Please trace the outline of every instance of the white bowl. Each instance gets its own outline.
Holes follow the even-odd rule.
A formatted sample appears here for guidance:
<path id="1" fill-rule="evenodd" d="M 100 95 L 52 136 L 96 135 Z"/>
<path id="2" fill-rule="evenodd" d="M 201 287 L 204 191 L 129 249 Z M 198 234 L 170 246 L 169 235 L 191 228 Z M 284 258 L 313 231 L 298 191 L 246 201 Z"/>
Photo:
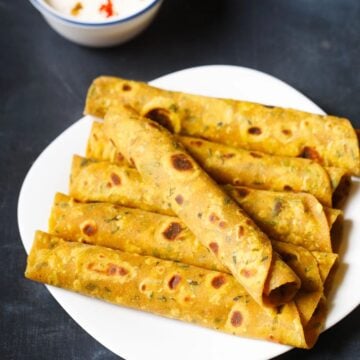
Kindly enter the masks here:
<path id="1" fill-rule="evenodd" d="M 43 0 L 29 0 L 32 4 L 43 16 L 48 23 L 54 30 L 67 39 L 81 45 L 96 47 L 107 47 L 117 45 L 126 42 L 142 32 L 151 22 L 162 4 L 163 0 L 154 0 L 146 7 L 134 14 L 130 16 L 118 19 L 95 22 L 81 21 L 69 16 L 60 13 L 53 8 Z"/>

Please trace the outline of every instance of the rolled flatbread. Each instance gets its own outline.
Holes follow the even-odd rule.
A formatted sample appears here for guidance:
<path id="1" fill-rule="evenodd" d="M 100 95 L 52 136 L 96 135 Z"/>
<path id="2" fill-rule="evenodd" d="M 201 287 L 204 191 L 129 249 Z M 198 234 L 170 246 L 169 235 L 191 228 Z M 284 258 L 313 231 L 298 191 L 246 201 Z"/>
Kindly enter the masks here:
<path id="1" fill-rule="evenodd" d="M 256 223 L 259 227 L 273 238 L 282 241 L 302 246 L 313 251 L 332 252 L 332 242 L 330 231 L 336 221 L 341 219 L 342 211 L 323 207 L 313 195 L 302 193 L 276 192 L 239 187 L 224 186 L 224 189 L 244 210 Z M 76 199 L 84 202 L 91 201 L 109 202 L 129 207 L 137 208 L 168 215 L 175 215 L 166 196 L 164 200 L 158 188 L 146 185 L 140 176 L 137 170 L 103 161 L 94 161 L 78 156 L 74 156 L 72 164 L 70 188 L 70 195 Z"/>
<path id="2" fill-rule="evenodd" d="M 266 190 L 282 191 L 305 192 L 314 195 L 324 206 L 332 207 L 332 196 L 336 200 L 335 204 L 339 203 L 346 195 L 350 182 L 345 170 L 340 168 L 325 168 L 314 161 L 307 159 L 278 156 L 231 147 L 207 141 L 197 138 L 179 136 L 177 138 L 191 155 L 214 180 L 221 184 L 231 184 Z M 103 124 L 99 122 L 94 122 L 88 139 L 86 157 L 98 160 L 106 160 L 121 165 L 132 167 L 132 164 L 128 163 L 125 158 L 107 138 L 103 131 Z"/>
<path id="3" fill-rule="evenodd" d="M 178 218 L 120 206 L 108 203 L 83 203 L 76 201 L 68 196 L 58 193 L 55 197 L 49 221 L 49 232 L 68 241 L 77 241 L 89 244 L 103 246 L 127 252 L 156 257 L 166 260 L 171 260 L 201 267 L 207 269 L 230 273 L 207 248 L 203 246 Z M 323 294 L 323 285 L 337 258 L 337 254 L 318 252 L 315 256 L 303 247 L 272 240 L 273 246 L 288 266 L 295 272 L 302 282 L 301 294 L 295 296 L 294 301 L 299 307 L 299 311 L 302 317 L 303 323 L 307 323 L 311 318 Z"/>
<path id="4" fill-rule="evenodd" d="M 293 298 L 300 286 L 300 280 L 273 251 L 270 240 L 240 208 L 235 202 L 220 189 L 217 185 L 186 152 L 171 134 L 167 130 L 151 120 L 140 117 L 134 110 L 123 106 L 111 110 L 106 115 L 104 125 L 104 132 L 129 161 L 134 163 L 144 181 L 158 190 L 162 198 L 166 200 L 173 211 L 187 226 L 192 232 L 210 251 L 214 244 L 219 248 L 216 255 L 221 263 L 227 267 L 233 275 L 247 290 L 262 307 L 286 302 Z"/>
<path id="5" fill-rule="evenodd" d="M 257 104 L 248 102 L 225 99 L 221 99 L 163 90 L 142 83 L 119 78 L 102 76 L 94 80 L 88 92 L 85 109 L 85 113 L 103 118 L 111 106 L 122 104 L 128 104 L 134 108 L 141 114 L 163 125 L 174 132 L 183 135 L 199 137 L 223 144 L 255 151 L 284 156 L 309 158 L 316 161 L 325 166 L 331 166 L 346 169 L 347 173 L 353 175 L 359 175 L 360 167 L 359 145 L 356 133 L 348 119 L 332 116 L 318 115 L 295 110 Z"/>
<path id="6" fill-rule="evenodd" d="M 49 232 L 68 241 L 79 241 L 89 244 L 103 246 L 128 252 L 157 257 L 162 259 L 176 261 L 212 270 L 230 273 L 228 269 L 196 238 L 179 218 L 121 206 L 108 203 L 81 203 L 66 195 L 57 192 L 54 200 L 49 221 Z M 329 253 L 317 252 L 316 257 L 309 251 L 303 247 L 278 241 L 272 240 L 273 246 L 283 259 L 296 273 L 302 281 L 302 289 L 309 292 L 318 290 L 322 291 L 322 285 L 326 278 L 337 257 L 335 254 Z"/>
<path id="7" fill-rule="evenodd" d="M 304 327 L 296 304 L 292 302 L 278 307 L 276 312 L 270 312 L 259 306 L 237 281 L 230 275 L 180 263 L 118 251 L 98 246 L 94 246 L 73 242 L 67 242 L 58 237 L 38 231 L 28 258 L 25 276 L 29 279 L 56 286 L 107 301 L 116 304 L 196 324 L 236 335 L 273 341 L 302 348 L 309 348 L 313 346 L 324 324 L 325 312 L 324 301 L 320 302 L 310 321 Z"/>

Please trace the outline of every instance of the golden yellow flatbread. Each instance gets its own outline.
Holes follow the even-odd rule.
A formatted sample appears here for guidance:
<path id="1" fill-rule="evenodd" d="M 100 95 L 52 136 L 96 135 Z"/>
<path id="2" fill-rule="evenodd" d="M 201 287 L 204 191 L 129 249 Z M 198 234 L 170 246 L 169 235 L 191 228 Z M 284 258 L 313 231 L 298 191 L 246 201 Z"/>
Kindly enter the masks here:
<path id="1" fill-rule="evenodd" d="M 337 209 L 324 208 L 315 197 L 309 194 L 304 193 L 276 192 L 261 190 L 257 190 L 241 187 L 236 187 L 226 186 L 226 191 L 253 219 L 260 227 L 264 231 L 270 236 L 278 240 L 305 247 L 309 250 L 332 252 L 332 246 L 331 229 L 337 219 L 341 220 L 342 211 Z"/>
<path id="2" fill-rule="evenodd" d="M 343 214 L 343 211 L 339 209 L 335 209 L 324 207 L 324 212 L 327 219 L 329 225 L 332 230 L 333 225 L 340 219 L 338 218 L 342 218 Z"/>
<path id="3" fill-rule="evenodd" d="M 180 136 L 176 138 L 183 144 L 186 149 L 210 176 L 219 183 L 246 186 L 253 188 L 280 191 L 306 192 L 315 196 L 322 204 L 331 207 L 333 193 L 338 203 L 344 196 L 349 183 L 345 170 L 340 168 L 324 168 L 316 162 L 306 159 L 277 156 L 226 146 L 196 138 Z M 87 146 L 86 157 L 98 160 L 107 160 L 117 164 L 131 167 L 124 157 L 107 138 L 103 131 L 103 124 L 99 122 L 94 122 L 92 127 Z"/>
<path id="4" fill-rule="evenodd" d="M 220 263 L 212 253 L 218 251 L 214 247 L 211 252 L 199 241 L 194 236 L 180 219 L 173 217 L 107 203 L 81 203 L 64 194 L 56 193 L 49 221 L 49 232 L 68 241 L 77 241 L 89 244 L 103 246 L 128 252 L 157 257 L 162 259 L 176 261 L 212 270 L 230 273 L 228 269 Z M 317 252 L 317 257 L 323 257 L 318 261 L 306 248 L 278 241 L 272 240 L 272 245 L 286 263 L 292 268 L 302 281 L 302 289 L 307 292 L 316 291 L 322 291 L 322 286 L 333 264 L 329 264 L 328 259 L 324 267 L 324 259 L 328 258 L 327 253 Z M 326 268 L 321 275 L 320 268 Z"/>
<path id="5" fill-rule="evenodd" d="M 323 281 L 321 277 L 318 263 L 316 259 L 309 250 L 302 247 L 291 244 L 278 241 L 272 241 L 273 247 L 282 258 L 296 273 L 302 281 L 301 288 L 304 292 L 323 291 Z"/>
<path id="6" fill-rule="evenodd" d="M 92 125 L 86 148 L 86 157 L 90 159 L 99 160 L 106 160 L 121 166 L 131 167 L 132 165 L 125 158 L 122 153 L 118 151 L 114 144 L 113 145 L 105 135 L 103 129 L 103 123 L 95 121 Z"/>
<path id="7" fill-rule="evenodd" d="M 323 282 L 323 284 L 325 284 L 327 279 L 328 279 L 330 272 L 334 269 L 338 259 L 338 255 L 333 253 L 320 252 L 316 251 L 312 251 L 312 254 L 315 258 L 319 266 L 320 275 Z"/>
<path id="8" fill-rule="evenodd" d="M 320 302 L 310 321 L 304 327 L 296 304 L 292 302 L 278 307 L 276 312 L 269 312 L 257 304 L 237 281 L 230 275 L 180 263 L 118 251 L 98 246 L 94 246 L 73 242 L 67 242 L 58 237 L 38 231 L 28 259 L 25 275 L 29 279 L 56 286 L 101 299 L 115 304 L 150 312 L 170 318 L 181 320 L 236 335 L 273 341 L 302 348 L 309 348 L 313 346 L 324 324 L 325 310 L 324 301 Z"/>
<path id="9" fill-rule="evenodd" d="M 294 300 L 298 309 L 301 319 L 303 324 L 308 324 L 311 320 L 320 303 L 325 302 L 326 304 L 326 299 L 324 295 L 323 291 L 317 291 L 309 292 L 300 290 L 297 294 Z"/>
<path id="10" fill-rule="evenodd" d="M 324 205 L 330 207 L 332 206 L 332 194 L 336 187 L 333 189 L 330 177 L 326 171 L 319 163 L 306 159 L 270 155 L 263 153 L 235 148 L 203 140 L 196 139 L 189 137 L 181 137 L 180 140 L 186 149 L 199 164 L 219 183 L 245 186 L 258 189 L 280 191 L 306 192 L 312 194 Z M 338 170 L 335 181 L 340 182 L 338 177 L 341 170 L 344 177 L 344 170 L 336 168 Z"/>
<path id="11" fill-rule="evenodd" d="M 81 203 L 65 195 L 58 193 L 55 197 L 49 221 L 49 232 L 68 241 L 77 241 L 89 244 L 103 246 L 128 252 L 157 257 L 162 259 L 175 261 L 197 266 L 208 269 L 230 273 L 228 269 L 221 264 L 212 253 L 202 245 L 178 218 L 119 206 L 108 203 Z M 296 295 L 295 300 L 304 323 L 309 321 L 323 294 L 323 284 L 337 257 L 335 254 L 318 252 L 316 257 L 305 248 L 273 240 L 272 244 L 285 262 L 298 275 L 302 282 L 301 293 Z"/>
<path id="12" fill-rule="evenodd" d="M 121 206 L 108 203 L 81 203 L 65 195 L 58 193 L 55 197 L 49 221 L 49 232 L 70 241 L 79 241 L 90 244 L 103 246 L 128 252 L 141 254 L 184 263 L 222 272 L 229 272 L 205 246 L 200 243 L 179 218 Z"/>
<path id="13" fill-rule="evenodd" d="M 122 104 L 127 104 L 133 107 L 139 113 L 165 126 L 173 132 L 185 135 L 199 137 L 230 146 L 277 155 L 312 159 L 324 165 L 346 169 L 347 173 L 353 175 L 359 175 L 360 167 L 359 145 L 356 133 L 348 119 L 336 117 L 312 114 L 296 110 L 277 107 L 271 107 L 249 102 L 213 98 L 176 92 L 165 91 L 148 85 L 144 83 L 111 77 L 99 77 L 94 81 L 89 90 L 86 103 L 85 113 L 103 118 L 111 106 Z"/>
<path id="14" fill-rule="evenodd" d="M 125 106 L 113 109 L 106 114 L 104 125 L 104 132 L 124 155 L 138 170 L 146 184 L 150 184 L 149 193 L 152 187 L 158 190 L 162 199 L 166 200 L 173 211 L 187 226 L 198 239 L 210 250 L 216 244 L 218 251 L 216 255 L 221 263 L 227 267 L 238 281 L 242 284 L 258 303 L 265 306 L 283 303 L 293 298 L 300 286 L 300 281 L 287 265 L 280 260 L 273 251 L 270 240 L 240 208 L 235 202 L 220 189 L 217 185 L 184 150 L 167 130 L 151 120 L 141 117 L 134 111 Z"/>
<path id="15" fill-rule="evenodd" d="M 227 192 L 245 211 L 258 225 L 262 229 L 274 239 L 302 246 L 310 250 L 332 252 L 332 240 L 330 236 L 330 229 L 342 213 L 340 210 L 325 208 L 312 195 L 303 193 L 276 192 L 239 187 L 224 186 Z M 160 189 L 153 186 L 147 186 L 140 176 L 137 170 L 102 161 L 93 161 L 74 155 L 72 166 L 70 188 L 70 195 L 76 199 L 84 202 L 89 201 L 109 202 L 129 207 L 137 208 L 168 215 L 174 215 L 167 197 L 163 199 Z M 167 195 L 171 196 L 170 190 Z"/>
<path id="16" fill-rule="evenodd" d="M 107 162 L 98 162 L 75 155 L 73 158 L 69 187 L 71 196 L 81 201 L 96 201 L 117 203 L 126 206 L 160 213 L 170 215 L 174 214 L 165 198 L 163 200 L 158 189 L 153 186 L 146 185 L 137 171 L 133 169 L 125 167 L 121 167 Z"/>

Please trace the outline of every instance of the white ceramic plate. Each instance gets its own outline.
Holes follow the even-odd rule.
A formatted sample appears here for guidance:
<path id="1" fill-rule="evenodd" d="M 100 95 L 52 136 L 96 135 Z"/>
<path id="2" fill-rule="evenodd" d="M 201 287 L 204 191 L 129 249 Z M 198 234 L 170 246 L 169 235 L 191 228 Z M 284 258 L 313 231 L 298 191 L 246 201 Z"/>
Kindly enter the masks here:
<path id="1" fill-rule="evenodd" d="M 241 338 L 206 329 L 193 325 L 163 318 L 151 314 L 119 307 L 47 285 L 48 290 L 71 317 L 86 331 L 107 348 L 128 360 L 141 360 L 146 359 L 169 360 L 191 359 L 224 360 L 240 357 L 248 359 L 260 359 L 271 358 L 287 351 L 290 347 L 262 341 Z M 74 153 L 83 154 L 93 118 L 86 116 L 78 121 L 56 138 L 41 154 L 31 168 L 24 181 L 20 194 L 18 206 L 18 220 L 21 237 L 27 253 L 29 252 L 36 229 L 47 230 L 47 223 L 54 194 L 58 191 L 67 193 L 71 160 Z M 153 81 L 152 84 L 164 88 L 214 96 L 236 98 L 268 104 L 295 108 L 311 112 L 324 113 L 321 109 L 303 95 L 288 85 L 269 75 L 250 69 L 231 66 L 204 66 L 176 72 Z M 358 239 L 360 235 L 360 222 L 355 220 L 360 212 L 360 182 L 355 180 L 351 193 L 345 209 L 345 228 L 341 251 L 341 262 L 336 281 L 336 292 L 330 296 L 330 310 L 326 325 L 327 329 L 350 313 L 360 302 L 360 292 L 353 289 L 360 276 L 360 243 Z"/>

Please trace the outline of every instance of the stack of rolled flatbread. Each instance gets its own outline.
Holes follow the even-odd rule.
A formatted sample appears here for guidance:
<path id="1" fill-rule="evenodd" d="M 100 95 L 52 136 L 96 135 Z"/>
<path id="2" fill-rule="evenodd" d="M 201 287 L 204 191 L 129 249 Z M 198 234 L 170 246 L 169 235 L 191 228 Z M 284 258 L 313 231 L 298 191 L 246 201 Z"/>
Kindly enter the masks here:
<path id="1" fill-rule="evenodd" d="M 100 119 L 92 125 L 85 157 L 74 155 L 71 172 L 69 195 L 56 194 L 50 217 L 48 233 L 37 231 L 25 274 L 30 279 L 57 286 L 114 303 L 242 336 L 267 340 L 304 348 L 313 347 L 323 327 L 326 314 L 326 297 L 337 257 L 336 248 L 342 211 L 337 209 L 347 196 L 351 176 L 359 174 L 359 145 L 355 130 L 346 119 L 239 101 L 206 97 L 158 89 L 143 83 L 109 77 L 100 77 L 93 82 L 87 96 L 85 112 Z"/>

